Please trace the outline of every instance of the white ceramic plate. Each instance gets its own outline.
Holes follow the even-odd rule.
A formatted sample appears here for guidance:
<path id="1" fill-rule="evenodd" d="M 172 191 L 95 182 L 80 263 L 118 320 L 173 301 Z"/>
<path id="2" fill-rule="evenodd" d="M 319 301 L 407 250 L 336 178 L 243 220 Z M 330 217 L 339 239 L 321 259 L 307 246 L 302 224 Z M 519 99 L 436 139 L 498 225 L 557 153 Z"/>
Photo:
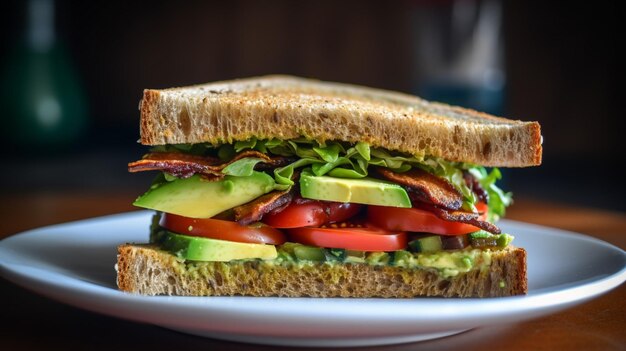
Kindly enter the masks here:
<path id="1" fill-rule="evenodd" d="M 515 244 L 528 250 L 529 295 L 520 297 L 481 299 L 453 299 L 431 298 L 405 299 L 329 299 L 295 298 L 207 297 L 150 297 L 127 294 L 117 290 L 115 279 L 116 246 L 123 242 L 146 242 L 151 213 L 141 211 L 86 220 L 36 229 L 0 241 L 0 267 L 3 275 L 16 283 L 59 301 L 95 312 L 153 324 L 189 333 L 221 339 L 278 345 L 319 346 L 356 346 L 389 344 L 424 340 L 453 334 L 475 327 L 520 321 L 546 315 L 592 298 L 621 284 L 626 278 L 626 252 L 604 242 L 579 234 L 512 221 L 503 221 L 499 224 L 505 231 L 516 234 Z"/>

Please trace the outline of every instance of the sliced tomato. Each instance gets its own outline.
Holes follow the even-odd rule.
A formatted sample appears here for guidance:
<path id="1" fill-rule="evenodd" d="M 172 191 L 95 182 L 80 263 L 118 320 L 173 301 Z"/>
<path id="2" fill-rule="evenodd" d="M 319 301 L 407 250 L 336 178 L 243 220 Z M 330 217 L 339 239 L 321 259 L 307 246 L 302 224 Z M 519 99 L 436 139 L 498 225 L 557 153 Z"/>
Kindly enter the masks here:
<path id="1" fill-rule="evenodd" d="M 364 206 L 360 204 L 352 203 L 328 202 L 324 202 L 327 206 L 328 219 L 326 223 L 343 222 L 355 216 Z"/>
<path id="2" fill-rule="evenodd" d="M 397 230 L 415 232 L 422 232 L 446 235 L 462 235 L 480 230 L 479 228 L 465 223 L 446 221 L 439 218 L 432 213 L 424 210 L 413 208 L 402 208 L 375 206 L 369 206 L 367 215 L 369 221 L 375 225 L 388 230 Z M 476 207 L 481 214 L 480 219 L 485 221 L 487 208 L 485 204 L 479 203 Z"/>
<path id="3" fill-rule="evenodd" d="M 279 245 L 286 241 L 285 235 L 280 231 L 276 229 L 262 224 L 250 226 L 242 226 L 235 222 L 215 219 L 199 219 L 164 213 L 162 216 L 159 224 L 163 227 L 169 230 L 180 234 L 246 243 L 259 243 Z"/>
<path id="4" fill-rule="evenodd" d="M 362 205 L 350 203 L 344 203 L 320 201 L 311 201 L 300 203 L 293 201 L 286 208 L 279 212 L 265 215 L 261 221 L 273 227 L 278 228 L 318 227 L 324 224 L 344 221 L 357 214 L 362 207 Z"/>
<path id="5" fill-rule="evenodd" d="M 371 227 L 355 228 L 341 228 L 341 226 L 336 226 L 339 228 L 312 228 L 306 227 L 287 230 L 291 240 L 302 244 L 328 248 L 339 248 L 351 250 L 368 251 L 393 251 L 407 248 L 407 235 L 403 232 L 397 232 L 393 233 L 383 229 Z"/>
<path id="6" fill-rule="evenodd" d="M 293 202 L 280 212 L 273 214 L 267 214 L 263 216 L 262 221 L 268 225 L 277 228 L 294 228 L 308 226 L 319 226 L 323 224 L 327 221 L 328 216 L 325 211 L 325 207 L 318 202 L 312 202 L 297 204 Z"/>

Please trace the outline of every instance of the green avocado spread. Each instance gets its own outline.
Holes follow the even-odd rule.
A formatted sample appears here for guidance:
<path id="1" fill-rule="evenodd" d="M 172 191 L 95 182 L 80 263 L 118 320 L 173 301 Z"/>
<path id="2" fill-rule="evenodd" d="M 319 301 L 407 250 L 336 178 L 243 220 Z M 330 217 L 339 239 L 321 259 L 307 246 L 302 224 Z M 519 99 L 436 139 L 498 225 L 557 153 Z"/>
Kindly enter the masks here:
<path id="1" fill-rule="evenodd" d="M 257 259 L 249 259 L 233 260 L 237 262 L 254 261 L 263 263 L 258 267 L 272 267 L 277 265 L 299 269 L 311 269 L 320 264 L 333 267 L 342 265 L 359 264 L 367 264 L 377 266 L 394 266 L 409 269 L 418 269 L 427 270 L 438 274 L 445 279 L 452 278 L 460 274 L 475 270 L 488 270 L 491 263 L 492 255 L 499 249 L 476 249 L 470 248 L 454 251 L 444 251 L 437 253 L 411 253 L 407 251 L 365 253 L 363 257 L 347 256 L 344 261 L 334 260 L 314 261 L 316 260 L 299 259 L 293 255 L 291 246 L 300 244 L 287 243 L 283 246 L 277 246 L 278 258 L 266 260 Z M 203 265 L 201 261 L 188 260 L 178 257 L 181 263 L 185 263 L 187 273 L 192 274 L 198 273 L 204 269 L 211 269 L 212 265 Z M 221 269 L 226 270 L 232 266 L 225 262 L 219 262 Z M 401 258 L 395 260 L 393 256 L 400 256 Z M 231 267 L 238 267 L 237 264 Z"/>
<path id="2" fill-rule="evenodd" d="M 393 266 L 411 269 L 427 269 L 436 272 L 445 278 L 450 278 L 469 271 L 477 269 L 483 270 L 488 268 L 491 263 L 491 256 L 499 248 L 491 249 L 477 249 L 469 247 L 461 250 L 443 251 L 432 253 L 414 253 L 404 250 L 389 252 L 363 252 L 346 250 L 344 259 L 326 259 L 320 262 L 331 265 L 340 264 L 366 264 L 378 266 Z M 276 264 L 281 264 L 288 262 L 300 265 L 308 265 L 321 261 L 300 258 L 295 254 L 302 245 L 294 243 L 287 243 L 277 247 L 278 257 L 272 261 Z M 304 247 L 316 250 L 326 251 L 329 249 L 323 249 L 306 246 Z"/>

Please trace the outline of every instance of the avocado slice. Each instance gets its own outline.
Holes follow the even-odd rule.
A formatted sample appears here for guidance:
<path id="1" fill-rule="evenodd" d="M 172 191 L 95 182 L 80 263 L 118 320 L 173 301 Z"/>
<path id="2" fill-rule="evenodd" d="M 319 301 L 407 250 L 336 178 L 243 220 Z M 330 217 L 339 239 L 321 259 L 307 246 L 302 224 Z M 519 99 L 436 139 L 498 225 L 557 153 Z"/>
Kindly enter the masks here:
<path id="1" fill-rule="evenodd" d="M 247 203 L 274 189 L 275 185 L 274 179 L 266 173 L 254 171 L 251 176 L 225 176 L 222 180 L 216 181 L 205 180 L 200 175 L 195 175 L 189 178 L 181 178 L 155 185 L 149 191 L 137 198 L 133 204 L 136 206 L 193 218 L 209 218 L 228 209 Z"/>
<path id="2" fill-rule="evenodd" d="M 274 245 L 264 244 L 245 243 L 198 237 L 176 234 L 171 232 L 167 232 L 161 245 L 162 248 L 184 259 L 199 261 L 223 261 L 223 262 L 240 259 L 251 259 L 255 258 L 266 259 L 274 259 L 278 256 Z"/>
<path id="3" fill-rule="evenodd" d="M 443 250 L 442 240 L 440 235 L 433 235 L 431 236 L 426 236 L 409 242 L 409 246 L 411 250 L 415 252 L 430 253 L 438 252 Z"/>
<path id="4" fill-rule="evenodd" d="M 371 178 L 352 179 L 344 178 L 338 178 L 327 176 L 315 176 L 307 172 L 302 172 L 300 179 L 300 187 L 302 197 L 311 199 L 331 201 L 346 203 L 357 203 L 384 206 L 411 208 L 411 202 L 406 191 L 399 185 L 389 182 Z"/>

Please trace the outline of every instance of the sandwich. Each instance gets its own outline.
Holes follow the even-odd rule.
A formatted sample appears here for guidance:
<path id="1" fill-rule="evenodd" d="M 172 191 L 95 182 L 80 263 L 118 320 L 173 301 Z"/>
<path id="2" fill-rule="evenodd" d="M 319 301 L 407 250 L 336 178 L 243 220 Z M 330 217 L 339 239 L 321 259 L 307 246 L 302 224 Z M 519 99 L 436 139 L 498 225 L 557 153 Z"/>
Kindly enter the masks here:
<path id="1" fill-rule="evenodd" d="M 267 76 L 161 90 L 145 90 L 140 105 L 140 143 L 152 147 L 142 158 L 127 165 L 130 172 L 155 171 L 156 177 L 148 190 L 135 201 L 133 205 L 155 211 L 145 243 L 128 243 L 118 246 L 117 283 L 120 290 L 144 295 L 414 298 L 422 296 L 453 297 L 494 297 L 527 294 L 526 251 L 513 245 L 513 233 L 503 233 L 496 223 L 512 200 L 511 193 L 503 191 L 496 182 L 503 176 L 497 167 L 522 167 L 540 165 L 542 154 L 540 124 L 506 119 L 397 92 L 288 76 Z"/>

